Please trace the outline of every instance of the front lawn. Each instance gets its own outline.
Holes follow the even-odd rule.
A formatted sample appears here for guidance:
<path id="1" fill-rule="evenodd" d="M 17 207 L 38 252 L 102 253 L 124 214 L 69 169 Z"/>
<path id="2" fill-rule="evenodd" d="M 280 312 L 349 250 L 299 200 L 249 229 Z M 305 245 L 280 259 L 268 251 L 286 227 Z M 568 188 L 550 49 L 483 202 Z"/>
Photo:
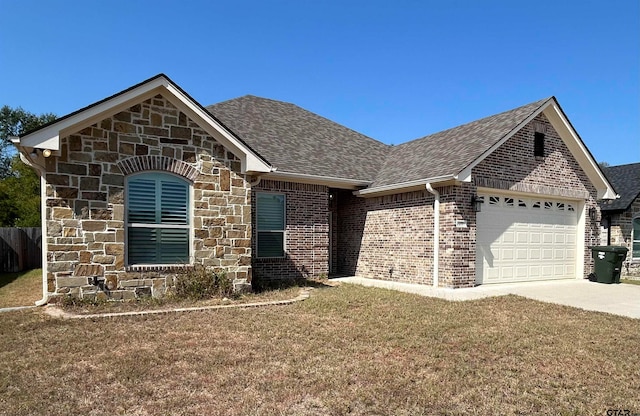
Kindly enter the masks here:
<path id="1" fill-rule="evenodd" d="M 626 409 L 640 413 L 640 321 L 509 296 L 469 302 L 451 302 L 380 289 L 346 285 L 312 290 L 311 299 L 290 305 L 125 318 L 63 321 L 48 317 L 38 310 L 4 313 L 0 322 L 0 414 L 185 415 L 308 415 L 555 414 L 604 415 L 608 409 Z"/>
<path id="2" fill-rule="evenodd" d="M 42 299 L 42 269 L 35 269 L 33 270 L 15 273 L 0 273 L 0 308 L 22 306 L 34 306 L 35 301 Z"/>

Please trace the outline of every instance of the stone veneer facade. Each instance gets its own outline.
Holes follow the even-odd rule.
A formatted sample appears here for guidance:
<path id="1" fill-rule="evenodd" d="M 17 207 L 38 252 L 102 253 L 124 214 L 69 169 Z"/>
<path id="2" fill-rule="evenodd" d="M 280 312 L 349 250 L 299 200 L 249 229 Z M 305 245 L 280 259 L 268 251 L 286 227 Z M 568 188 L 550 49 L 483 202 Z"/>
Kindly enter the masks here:
<path id="1" fill-rule="evenodd" d="M 252 187 L 252 192 L 265 192 L 276 193 L 285 195 L 286 216 L 285 223 L 286 230 L 285 237 L 285 258 L 259 258 L 254 256 L 252 264 L 253 268 L 253 277 L 255 281 L 275 279 L 308 278 L 327 277 L 329 270 L 329 189 L 323 185 L 306 184 L 268 180 L 262 180 Z M 256 254 L 257 231 L 254 226 L 253 242 L 252 250 Z M 256 198 L 252 198 L 252 212 L 256 212 L 255 205 Z"/>
<path id="2" fill-rule="evenodd" d="M 199 263 L 223 272 L 239 283 L 253 280 L 327 276 L 330 268 L 337 273 L 432 285 L 433 267 L 433 196 L 427 189 L 362 199 L 345 190 L 331 190 L 325 186 L 262 179 L 252 187 L 241 171 L 240 160 L 162 96 L 157 96 L 61 139 L 61 154 L 46 159 L 46 199 L 48 287 L 52 295 L 70 294 L 93 296 L 104 293 L 113 298 L 132 298 L 142 294 L 161 295 L 173 282 L 177 268 L 130 266 L 126 265 L 125 180 L 127 175 L 145 171 L 163 171 L 183 177 L 192 184 L 191 257 L 189 264 Z M 547 195 L 583 201 L 585 210 L 595 209 L 598 217 L 593 221 L 586 214 L 585 245 L 585 274 L 590 273 L 592 262 L 588 247 L 598 241 L 599 208 L 595 202 L 596 191 L 545 116 L 540 114 L 472 170 L 472 182 L 435 188 L 440 194 L 439 285 L 447 287 L 469 287 L 475 285 L 475 251 L 476 217 L 469 202 L 479 187 Z M 255 200 L 251 192 L 272 192 L 286 195 L 285 258 L 255 258 L 256 231 L 251 225 L 255 220 Z M 536 130 L 546 134 L 544 158 L 533 158 L 533 135 Z M 456 220 L 466 220 L 467 227 L 456 227 Z M 96 287 L 94 276 L 105 283 Z"/>
<path id="3" fill-rule="evenodd" d="M 251 192 L 249 183 L 241 172 L 240 160 L 162 96 L 158 95 L 69 136 L 62 138 L 60 155 L 46 159 L 46 225 L 48 289 L 52 296 L 69 293 L 81 296 L 106 295 L 118 299 L 135 297 L 141 294 L 161 295 L 173 283 L 176 267 L 128 266 L 125 262 L 125 179 L 128 174 L 146 171 L 162 171 L 180 176 L 190 182 L 192 195 L 190 264 L 198 263 L 224 272 L 235 282 L 251 282 Z M 93 276 L 108 290 L 99 291 Z"/>
<path id="4" fill-rule="evenodd" d="M 593 264 L 589 247 L 599 241 L 599 208 L 596 202 L 596 191 L 577 162 L 544 115 L 540 114 L 472 170 L 472 182 L 436 188 L 440 195 L 439 285 L 446 287 L 471 287 L 475 285 L 476 251 L 476 216 L 469 202 L 479 187 L 547 195 L 583 201 L 586 212 L 593 208 L 596 212 L 595 221 L 586 214 L 585 239 L 585 274 L 590 274 Z M 363 199 L 341 191 L 338 195 L 338 250 L 341 254 L 337 263 L 337 273 L 426 284 L 433 284 L 433 196 L 425 190 Z M 534 131 L 545 132 L 545 158 L 534 158 Z M 455 227 L 456 220 L 466 220 L 467 228 Z"/>

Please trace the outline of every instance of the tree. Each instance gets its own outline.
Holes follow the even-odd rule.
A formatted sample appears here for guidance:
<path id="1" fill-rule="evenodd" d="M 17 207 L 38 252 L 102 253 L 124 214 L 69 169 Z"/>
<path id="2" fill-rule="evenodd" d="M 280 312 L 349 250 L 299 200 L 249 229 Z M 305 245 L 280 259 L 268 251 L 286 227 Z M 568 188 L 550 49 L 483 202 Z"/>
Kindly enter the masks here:
<path id="1" fill-rule="evenodd" d="M 599 166 L 602 168 L 606 168 L 611 166 L 608 162 L 604 161 L 600 162 L 599 161 Z"/>
<path id="2" fill-rule="evenodd" d="M 21 161 L 9 138 L 32 130 L 54 120 L 56 116 L 50 113 L 39 115 L 35 115 L 26 111 L 19 107 L 14 109 L 4 105 L 0 110 L 0 227 L 32 227 L 40 225 L 40 184 L 38 176 L 33 169 Z"/>

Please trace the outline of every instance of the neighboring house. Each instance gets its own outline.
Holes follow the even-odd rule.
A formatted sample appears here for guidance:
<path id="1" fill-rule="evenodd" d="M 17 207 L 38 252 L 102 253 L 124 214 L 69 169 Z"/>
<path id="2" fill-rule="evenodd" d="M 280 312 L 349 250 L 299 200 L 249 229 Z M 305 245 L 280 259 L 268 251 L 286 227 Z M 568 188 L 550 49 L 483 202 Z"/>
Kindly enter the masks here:
<path id="1" fill-rule="evenodd" d="M 628 247 L 627 264 L 633 266 L 640 266 L 640 163 L 606 167 L 603 171 L 621 197 L 615 200 L 603 201 L 600 205 L 602 212 L 604 233 L 603 243 L 609 245 L 618 245 Z"/>
<path id="2" fill-rule="evenodd" d="M 176 270 L 197 263 L 223 271 L 238 284 L 260 279 L 354 275 L 455 288 L 491 283 L 586 277 L 590 273 L 592 261 L 588 247 L 599 240 L 599 199 L 616 197 L 615 192 L 553 97 L 397 146 L 386 145 L 291 104 L 248 95 L 204 108 L 164 75 L 159 75 L 13 140 L 23 159 L 38 171 L 42 178 L 44 299 L 66 293 L 88 295 L 103 287 L 115 298 L 164 293 Z"/>

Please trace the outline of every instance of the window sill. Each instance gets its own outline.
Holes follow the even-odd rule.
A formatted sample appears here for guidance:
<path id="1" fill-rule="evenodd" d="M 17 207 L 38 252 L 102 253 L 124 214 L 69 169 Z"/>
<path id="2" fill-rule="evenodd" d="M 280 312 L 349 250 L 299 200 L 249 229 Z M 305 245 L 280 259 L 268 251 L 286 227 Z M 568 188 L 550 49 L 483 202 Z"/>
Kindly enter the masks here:
<path id="1" fill-rule="evenodd" d="M 193 265 L 189 264 L 169 264 L 163 265 L 131 265 L 126 267 L 126 272 L 144 272 L 153 271 L 168 272 L 181 271 L 193 268 Z"/>

